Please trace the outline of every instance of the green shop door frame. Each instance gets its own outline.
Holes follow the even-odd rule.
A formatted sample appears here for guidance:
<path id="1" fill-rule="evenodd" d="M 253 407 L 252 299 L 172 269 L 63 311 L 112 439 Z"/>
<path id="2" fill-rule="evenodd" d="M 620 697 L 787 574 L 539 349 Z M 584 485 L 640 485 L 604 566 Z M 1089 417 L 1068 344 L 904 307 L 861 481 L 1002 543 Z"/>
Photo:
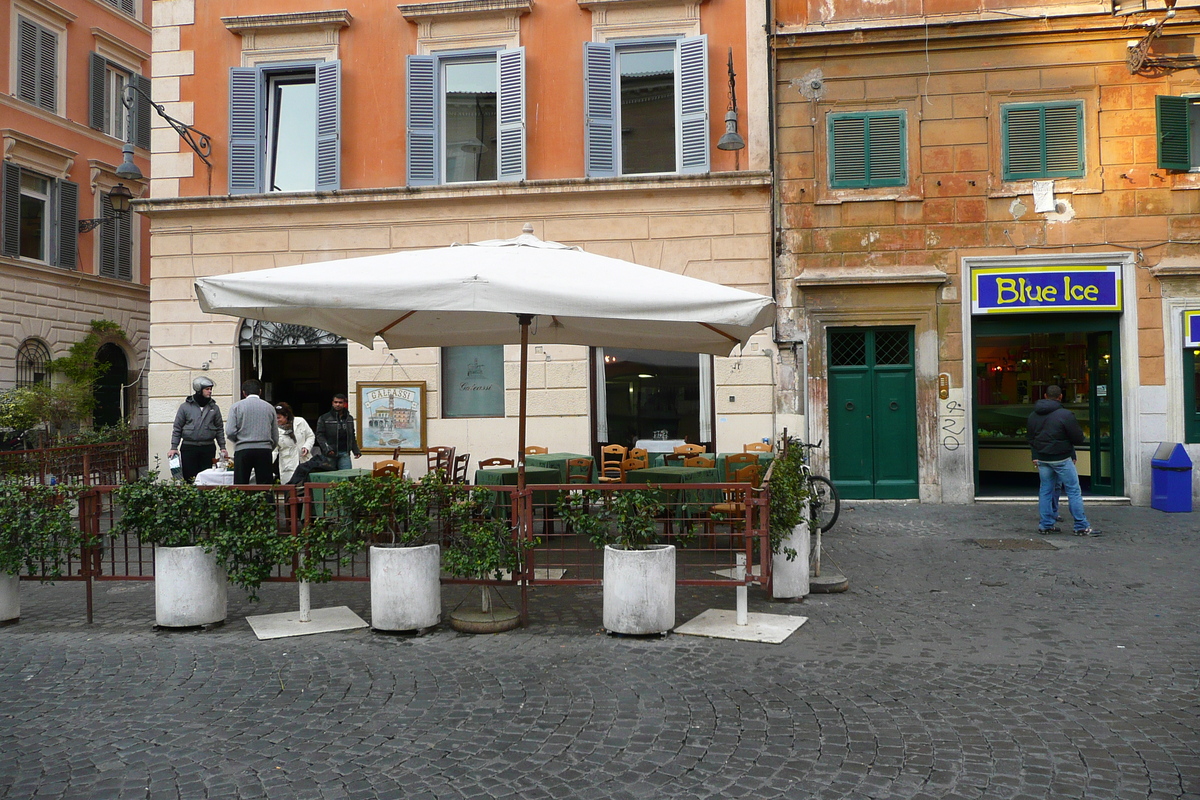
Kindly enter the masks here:
<path id="1" fill-rule="evenodd" d="M 910 327 L 853 328 L 828 328 L 828 394 L 830 477 L 842 497 L 849 499 L 913 499 L 919 497 L 914 342 L 914 329 Z"/>
<path id="2" fill-rule="evenodd" d="M 978 337 L 997 336 L 1021 336 L 1036 333 L 1086 333 L 1089 382 L 1088 404 L 1089 418 L 1089 445 L 1091 461 L 1090 495 L 1118 496 L 1124 493 L 1121 372 L 1120 355 L 1120 314 L 1062 314 L 1017 314 L 1001 317 L 975 317 L 972 330 L 971 375 L 978 373 L 977 343 Z M 979 490 L 979 437 L 975 436 L 975 483 L 977 494 Z M 1030 398 L 1031 404 L 1041 398 Z M 972 406 L 979 404 L 976 396 Z M 972 408 L 974 418 L 978 409 Z"/>

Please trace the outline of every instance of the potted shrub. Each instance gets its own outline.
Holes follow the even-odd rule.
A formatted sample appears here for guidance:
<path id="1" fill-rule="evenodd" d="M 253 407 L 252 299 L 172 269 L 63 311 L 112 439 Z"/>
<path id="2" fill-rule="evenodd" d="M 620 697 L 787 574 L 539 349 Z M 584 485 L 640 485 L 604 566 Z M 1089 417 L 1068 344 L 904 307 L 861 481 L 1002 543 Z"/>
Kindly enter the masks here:
<path id="1" fill-rule="evenodd" d="M 200 488 L 186 482 L 158 480 L 155 472 L 118 488 L 114 496 L 122 511 L 115 533 L 134 536 L 155 546 L 155 579 L 156 623 L 164 627 L 191 627 L 216 623 L 226 619 L 228 581 L 248 591 L 250 601 L 257 601 L 257 590 L 278 565 L 291 561 L 295 551 L 295 539 L 278 533 L 275 503 L 270 494 L 223 487 Z"/>
<path id="2" fill-rule="evenodd" d="M 565 525 L 586 536 L 596 545 L 604 547 L 603 590 L 603 626 L 611 633 L 638 635 L 668 633 L 675 625 L 676 554 L 674 545 L 660 543 L 657 518 L 666 509 L 660 493 L 652 488 L 623 491 L 600 492 L 593 490 L 565 494 L 558 503 L 558 512 Z"/>
<path id="3" fill-rule="evenodd" d="M 81 554 L 82 536 L 78 525 L 72 516 L 74 490 L 67 487 L 42 485 L 29 485 L 17 480 L 0 480 L 0 624 L 19 619 L 19 574 L 23 568 L 28 574 L 40 576 L 42 580 L 54 580 L 60 577 L 68 556 Z"/>
<path id="4" fill-rule="evenodd" d="M 799 600 L 810 593 L 809 553 L 810 549 L 809 533 L 811 508 L 808 486 L 802 468 L 804 464 L 804 449 L 797 438 L 787 438 L 781 442 L 780 454 L 772 463 L 768 482 L 770 539 L 773 556 L 784 555 L 784 559 L 773 559 L 771 587 L 773 600 Z"/>
<path id="5" fill-rule="evenodd" d="M 442 562 L 447 572 L 456 577 L 483 580 L 500 580 L 519 571 L 523 549 L 536 545 L 536 541 L 516 542 L 509 523 L 499 512 L 496 494 L 486 488 L 445 484 L 443 494 L 448 512 L 444 534 L 447 544 Z M 480 588 L 480 601 L 477 607 L 458 607 L 450 614 L 450 624 L 455 630 L 474 633 L 494 633 L 513 629 L 520 625 L 520 614 L 514 609 L 497 607 L 492 601 L 493 589 L 484 583 Z"/>
<path id="6" fill-rule="evenodd" d="M 314 583 L 331 580 L 330 562 L 340 557 L 344 563 L 370 545 L 369 557 L 372 628 L 384 631 L 424 630 L 437 625 L 441 618 L 440 545 L 430 542 L 437 477 L 427 476 L 417 483 L 396 475 L 366 476 L 334 484 L 325 490 L 323 514 L 305 524 L 300 543 L 304 556 L 296 577 Z"/>

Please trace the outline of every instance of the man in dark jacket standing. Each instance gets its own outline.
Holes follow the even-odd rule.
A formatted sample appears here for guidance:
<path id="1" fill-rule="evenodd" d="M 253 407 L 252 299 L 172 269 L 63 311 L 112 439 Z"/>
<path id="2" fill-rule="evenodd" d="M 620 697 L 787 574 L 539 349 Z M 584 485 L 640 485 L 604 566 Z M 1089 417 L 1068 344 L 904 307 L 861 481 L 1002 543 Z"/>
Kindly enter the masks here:
<path id="1" fill-rule="evenodd" d="M 1027 439 L 1032 451 L 1034 465 L 1038 468 L 1040 477 L 1039 506 L 1040 521 L 1039 534 L 1058 533 L 1053 499 L 1059 483 L 1065 489 L 1071 514 L 1074 521 L 1074 534 L 1082 536 L 1098 535 L 1090 526 L 1084 511 L 1078 474 L 1075 465 L 1076 455 L 1074 447 L 1084 445 L 1085 437 L 1073 413 L 1062 406 L 1062 389 L 1054 384 L 1047 388 L 1044 399 L 1038 401 L 1027 422 Z"/>
<path id="2" fill-rule="evenodd" d="M 168 457 L 180 454 L 183 479 L 191 482 L 199 472 L 211 467 L 215 451 L 214 442 L 219 443 L 221 458 L 227 458 L 225 432 L 221 412 L 216 402 L 211 399 L 214 384 L 211 379 L 202 376 L 193 380 L 192 386 L 194 394 L 186 398 L 177 411 L 172 428 L 171 448 L 168 452 Z"/>
<path id="3" fill-rule="evenodd" d="M 254 483 L 268 485 L 274 483 L 273 452 L 278 443 L 278 424 L 274 406 L 260 398 L 262 387 L 258 379 L 249 379 L 242 383 L 242 399 L 231 407 L 226 433 L 230 441 L 236 444 L 234 460 L 234 484 L 250 484 L 250 473 L 254 473 Z"/>
<path id="4" fill-rule="evenodd" d="M 352 465 L 351 455 L 357 457 L 361 455 L 357 439 L 354 419 L 348 412 L 348 396 L 342 392 L 333 395 L 332 410 L 321 415 L 318 419 L 315 431 L 316 442 L 324 456 L 335 462 L 337 470 L 351 469 Z"/>

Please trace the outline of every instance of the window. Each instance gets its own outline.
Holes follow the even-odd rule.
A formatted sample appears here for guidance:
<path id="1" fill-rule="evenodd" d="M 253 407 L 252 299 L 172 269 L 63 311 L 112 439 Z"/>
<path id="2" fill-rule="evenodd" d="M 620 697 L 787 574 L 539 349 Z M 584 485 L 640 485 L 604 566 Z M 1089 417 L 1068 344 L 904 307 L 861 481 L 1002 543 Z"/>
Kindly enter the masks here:
<path id="1" fill-rule="evenodd" d="M 340 61 L 335 60 L 314 64 L 271 64 L 231 68 L 230 97 L 230 194 L 271 192 L 331 191 L 340 188 Z"/>
<path id="2" fill-rule="evenodd" d="M 708 117 L 707 36 L 689 38 L 622 42 L 585 42 L 585 158 L 588 177 L 677 172 L 705 172 L 709 170 Z"/>
<path id="3" fill-rule="evenodd" d="M 829 184 L 835 188 L 867 188 L 885 186 L 902 186 L 907 184 L 906 133 L 906 116 L 904 111 L 885 111 L 881 112 L 830 113 L 827 118 L 829 150 Z"/>
<path id="4" fill-rule="evenodd" d="M 50 178 L 23 168 L 11 162 L 3 162 L 2 208 L 0 218 L 3 222 L 3 234 L 0 249 L 4 256 L 33 260 L 74 269 L 76 258 L 78 203 L 78 185 L 69 181 Z"/>
<path id="5" fill-rule="evenodd" d="M 26 387 L 45 383 L 49 377 L 50 352 L 45 343 L 36 339 L 27 339 L 18 347 L 16 362 L 16 387 Z"/>
<path id="6" fill-rule="evenodd" d="M 123 141 L 132 141 L 137 147 L 149 149 L 151 104 L 144 99 L 150 96 L 151 87 L 148 79 L 125 68 L 94 52 L 90 54 L 89 126 Z M 127 109 L 123 103 L 126 86 L 130 84 L 145 93 L 145 97 L 134 91 L 132 109 Z M 131 128 L 129 121 L 131 115 L 133 124 Z"/>
<path id="7" fill-rule="evenodd" d="M 1184 400 L 1185 422 L 1185 441 L 1189 443 L 1200 443 L 1200 348 L 1189 347 L 1184 349 Z"/>
<path id="8" fill-rule="evenodd" d="M 408 185 L 429 185 L 474 181 L 517 181 L 525 179 L 525 48 L 518 47 L 496 51 L 465 51 L 409 56 L 407 60 Z"/>
<path id="9" fill-rule="evenodd" d="M 1157 160 L 1159 168 L 1188 171 L 1200 168 L 1200 97 L 1156 96 L 1157 135 Z"/>
<path id="10" fill-rule="evenodd" d="M 1084 173 L 1083 142 L 1083 104 L 1077 100 L 1057 103 L 1005 105 L 1001 107 L 1003 177 L 1005 181 L 1036 179 L 1082 177 Z"/>
<path id="11" fill-rule="evenodd" d="M 133 213 L 118 214 L 112 209 L 109 196 L 105 195 L 101 201 L 103 206 L 102 216 L 113 218 L 99 227 L 99 274 L 104 277 L 128 281 L 132 281 Z"/>
<path id="12" fill-rule="evenodd" d="M 105 0 L 109 4 L 120 9 L 123 12 L 131 16 L 137 17 L 136 16 L 135 0 Z"/>
<path id="13" fill-rule="evenodd" d="M 17 97 L 53 113 L 57 113 L 58 36 L 54 31 L 28 19 L 18 16 L 18 28 Z"/>

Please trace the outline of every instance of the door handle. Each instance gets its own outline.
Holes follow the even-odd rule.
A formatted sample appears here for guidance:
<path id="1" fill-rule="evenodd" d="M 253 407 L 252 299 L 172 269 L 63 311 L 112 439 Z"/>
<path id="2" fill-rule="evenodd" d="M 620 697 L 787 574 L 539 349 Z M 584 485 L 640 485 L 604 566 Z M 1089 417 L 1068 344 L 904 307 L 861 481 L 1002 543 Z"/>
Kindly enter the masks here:
<path id="1" fill-rule="evenodd" d="M 893 400 L 889 405 L 890 410 L 895 411 L 899 410 L 899 406 L 898 402 Z"/>

